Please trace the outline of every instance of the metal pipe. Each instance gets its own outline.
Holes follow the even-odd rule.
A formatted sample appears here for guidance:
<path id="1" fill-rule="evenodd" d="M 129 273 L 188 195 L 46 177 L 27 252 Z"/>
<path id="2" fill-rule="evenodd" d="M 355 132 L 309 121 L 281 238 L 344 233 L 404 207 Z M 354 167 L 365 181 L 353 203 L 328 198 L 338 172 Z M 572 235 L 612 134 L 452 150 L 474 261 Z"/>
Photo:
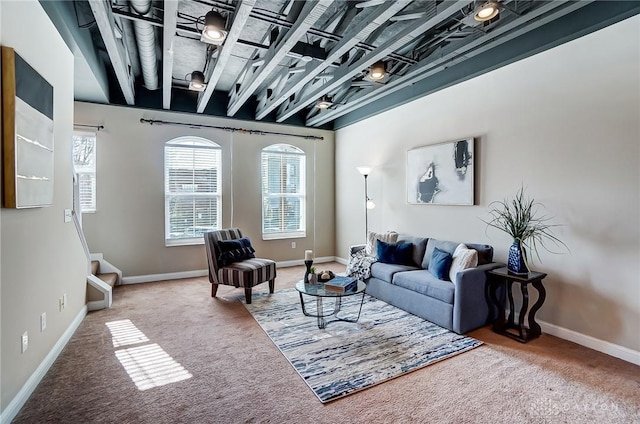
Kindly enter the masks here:
<path id="1" fill-rule="evenodd" d="M 154 90 L 158 89 L 158 76 L 155 31 L 151 23 L 140 20 L 134 20 L 134 27 L 143 77 L 145 87 L 150 90 Z M 130 7 L 133 12 L 145 17 L 151 17 L 151 0 L 130 0 Z"/>

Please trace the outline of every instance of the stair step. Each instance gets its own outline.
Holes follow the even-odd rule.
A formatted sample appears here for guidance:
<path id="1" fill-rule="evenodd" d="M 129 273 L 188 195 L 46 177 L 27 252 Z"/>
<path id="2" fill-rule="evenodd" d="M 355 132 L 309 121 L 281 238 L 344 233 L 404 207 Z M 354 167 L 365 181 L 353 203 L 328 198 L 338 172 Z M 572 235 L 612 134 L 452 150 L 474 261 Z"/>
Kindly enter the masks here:
<path id="1" fill-rule="evenodd" d="M 113 288 L 116 284 L 118 279 L 118 274 L 116 273 L 103 273 L 101 274 L 97 274 L 96 276 L 103 281 Z"/>
<path id="2" fill-rule="evenodd" d="M 99 272 L 100 262 L 96 260 L 92 260 L 91 263 L 91 274 L 93 275 L 97 275 Z"/>
<path id="3" fill-rule="evenodd" d="M 97 274 L 96 277 L 97 277 L 113 288 L 117 282 L 118 277 L 118 273 L 105 273 L 101 274 Z M 88 284 L 87 287 L 87 301 L 98 301 L 103 299 L 103 296 L 101 292 L 92 286 Z"/>

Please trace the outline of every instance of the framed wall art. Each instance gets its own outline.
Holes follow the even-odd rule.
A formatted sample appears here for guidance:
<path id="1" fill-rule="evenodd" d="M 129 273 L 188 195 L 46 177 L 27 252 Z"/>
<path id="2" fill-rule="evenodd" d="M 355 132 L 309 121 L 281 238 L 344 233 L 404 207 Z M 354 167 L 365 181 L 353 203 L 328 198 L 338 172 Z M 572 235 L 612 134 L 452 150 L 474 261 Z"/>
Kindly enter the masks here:
<path id="1" fill-rule="evenodd" d="M 447 142 L 415 148 L 407 152 L 407 201 L 411 204 L 469 205 L 474 205 L 474 138 L 467 138 L 462 140 Z"/>
<path id="2" fill-rule="evenodd" d="M 54 151 L 53 122 L 53 87 L 35 70 L 11 48 L 2 46 L 1 50 L 2 60 L 2 142 L 3 164 L 3 207 L 8 208 L 27 208 L 49 206 L 53 201 Z"/>

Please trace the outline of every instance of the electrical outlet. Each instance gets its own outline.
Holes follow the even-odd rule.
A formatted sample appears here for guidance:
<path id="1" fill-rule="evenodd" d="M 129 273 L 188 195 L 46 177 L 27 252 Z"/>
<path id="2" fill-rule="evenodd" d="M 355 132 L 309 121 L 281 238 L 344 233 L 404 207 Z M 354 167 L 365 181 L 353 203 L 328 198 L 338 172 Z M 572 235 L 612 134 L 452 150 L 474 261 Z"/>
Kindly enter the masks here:
<path id="1" fill-rule="evenodd" d="M 40 330 L 41 332 L 45 330 L 46 328 L 46 312 L 45 312 L 41 314 L 40 319 Z"/>
<path id="2" fill-rule="evenodd" d="M 21 339 L 21 353 L 25 353 L 28 348 L 28 333 L 29 332 L 25 331 L 22 336 Z"/>
<path id="3" fill-rule="evenodd" d="M 296 248 L 296 242 L 291 242 L 291 248 L 294 249 Z"/>

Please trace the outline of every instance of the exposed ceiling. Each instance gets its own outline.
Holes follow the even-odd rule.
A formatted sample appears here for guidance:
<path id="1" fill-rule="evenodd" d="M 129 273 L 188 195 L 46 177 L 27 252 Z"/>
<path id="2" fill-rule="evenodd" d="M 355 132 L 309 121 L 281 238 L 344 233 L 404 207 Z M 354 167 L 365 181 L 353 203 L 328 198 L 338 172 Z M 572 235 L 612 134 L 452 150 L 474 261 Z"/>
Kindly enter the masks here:
<path id="1" fill-rule="evenodd" d="M 505 0 L 497 2 L 500 14 L 484 23 L 474 19 L 474 14 L 486 1 L 403 0 L 399 1 L 365 0 L 361 1 L 217 0 L 78 0 L 74 2 L 41 2 L 76 56 L 76 99 L 121 104 L 326 128 L 338 128 L 463 80 L 591 32 L 640 12 L 639 1 L 543 1 Z M 224 19 L 227 36 L 221 46 L 200 41 L 206 14 L 214 10 Z M 203 92 L 189 91 L 189 78 L 194 71 L 202 71 L 207 86 Z M 386 76 L 374 81 L 368 72 L 382 60 Z M 320 98 L 327 101 L 324 110 L 316 107 Z"/>

